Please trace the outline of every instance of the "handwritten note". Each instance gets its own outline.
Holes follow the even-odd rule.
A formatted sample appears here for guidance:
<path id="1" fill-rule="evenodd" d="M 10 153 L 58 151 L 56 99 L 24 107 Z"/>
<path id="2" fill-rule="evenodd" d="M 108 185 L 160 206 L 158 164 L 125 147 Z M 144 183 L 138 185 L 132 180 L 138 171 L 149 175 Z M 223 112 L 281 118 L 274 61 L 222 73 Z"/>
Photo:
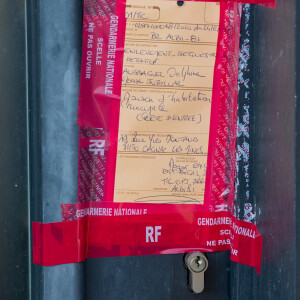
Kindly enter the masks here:
<path id="1" fill-rule="evenodd" d="M 126 11 L 127 24 L 125 42 L 118 144 L 114 199 L 115 202 L 160 203 L 203 203 L 206 169 L 213 75 L 219 24 L 219 3 L 213 3 L 186 1 L 183 6 L 178 6 L 176 1 L 164 1 L 128 0 Z"/>

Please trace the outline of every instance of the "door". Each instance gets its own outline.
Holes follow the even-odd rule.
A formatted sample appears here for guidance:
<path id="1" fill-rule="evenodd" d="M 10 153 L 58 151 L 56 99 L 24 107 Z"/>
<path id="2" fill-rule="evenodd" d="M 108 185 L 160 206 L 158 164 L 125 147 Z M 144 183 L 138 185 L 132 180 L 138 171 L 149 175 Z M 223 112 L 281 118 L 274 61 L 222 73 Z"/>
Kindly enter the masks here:
<path id="1" fill-rule="evenodd" d="M 298 20 L 296 1 L 277 0 L 277 10 L 251 5 L 249 17 L 244 9 L 241 41 L 249 44 L 250 56 L 247 60 L 248 69 L 243 69 L 243 79 L 247 81 L 247 97 L 240 92 L 239 98 L 239 115 L 242 119 L 249 105 L 250 126 L 249 143 L 249 183 L 245 178 L 245 164 L 239 164 L 238 176 L 240 185 L 237 191 L 237 207 L 242 215 L 245 203 L 251 203 L 258 228 L 264 238 L 261 277 L 250 267 L 229 262 L 229 252 L 208 253 L 209 268 L 205 273 L 205 291 L 201 294 L 193 294 L 186 288 L 187 272 L 183 265 L 183 255 L 168 255 L 91 259 L 84 263 L 45 267 L 31 264 L 31 254 L 30 221 L 56 222 L 61 220 L 59 205 L 77 201 L 77 165 L 78 129 L 76 125 L 81 49 L 82 2 L 73 0 L 67 1 L 30 0 L 26 1 L 5 0 L 0 3 L 1 24 L 0 79 L 0 120 L 1 152 L 0 167 L 1 226 L 0 236 L 4 246 L 1 250 L 1 265 L 5 275 L 0 280 L 3 299 L 145 299 L 173 299 L 296 299 L 298 274 L 296 256 L 299 238 L 297 197 L 299 193 L 297 132 L 299 128 L 297 98 L 298 84 L 298 45 L 299 37 L 295 26 Z M 240 91 L 245 88 L 245 81 L 240 80 Z M 246 140 L 239 139 L 240 146 Z"/>

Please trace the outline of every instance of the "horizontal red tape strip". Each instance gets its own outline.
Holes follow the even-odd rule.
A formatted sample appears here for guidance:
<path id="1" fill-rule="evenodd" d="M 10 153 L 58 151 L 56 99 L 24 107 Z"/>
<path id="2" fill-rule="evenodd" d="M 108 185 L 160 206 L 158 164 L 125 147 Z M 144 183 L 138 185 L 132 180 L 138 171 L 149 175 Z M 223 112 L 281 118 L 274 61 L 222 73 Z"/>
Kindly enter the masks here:
<path id="1" fill-rule="evenodd" d="M 252 266 L 260 273 L 262 238 L 254 224 L 238 220 L 228 212 L 185 212 L 183 213 L 169 213 L 153 215 L 127 216 L 91 216 L 76 220 L 54 223 L 45 223 L 33 222 L 32 226 L 33 232 L 33 263 L 46 266 L 69 263 L 74 263 L 83 261 L 87 258 L 139 255 L 184 253 L 196 250 L 207 252 L 230 250 L 232 261 Z"/>
<path id="2" fill-rule="evenodd" d="M 194 1 L 217 2 L 230 2 L 228 1 L 249 4 L 255 4 L 262 5 L 267 7 L 274 8 L 276 7 L 276 0 L 184 0 L 187 1 Z"/>

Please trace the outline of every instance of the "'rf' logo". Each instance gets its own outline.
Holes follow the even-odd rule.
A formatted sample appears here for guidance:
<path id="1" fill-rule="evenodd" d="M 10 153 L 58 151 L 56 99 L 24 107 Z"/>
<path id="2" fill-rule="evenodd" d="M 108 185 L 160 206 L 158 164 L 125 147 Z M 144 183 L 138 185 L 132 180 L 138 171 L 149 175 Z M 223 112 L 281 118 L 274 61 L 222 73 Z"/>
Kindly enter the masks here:
<path id="1" fill-rule="evenodd" d="M 147 226 L 146 229 L 146 243 L 152 242 L 158 242 L 158 236 L 161 236 L 161 231 L 162 227 L 160 226 L 151 227 L 153 226 Z"/>
<path id="2" fill-rule="evenodd" d="M 100 155 L 104 156 L 104 150 L 105 144 L 105 140 L 90 140 L 89 151 L 92 152 L 97 155 L 98 154 L 100 153 Z"/>

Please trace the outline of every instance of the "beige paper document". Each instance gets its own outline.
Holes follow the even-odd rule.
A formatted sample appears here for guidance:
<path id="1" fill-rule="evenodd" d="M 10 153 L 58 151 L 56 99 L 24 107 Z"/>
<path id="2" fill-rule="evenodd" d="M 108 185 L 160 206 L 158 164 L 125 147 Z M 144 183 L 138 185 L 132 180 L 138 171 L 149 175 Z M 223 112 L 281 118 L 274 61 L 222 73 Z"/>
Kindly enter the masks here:
<path id="1" fill-rule="evenodd" d="M 118 144 L 115 183 L 114 202 L 156 203 L 203 203 L 208 145 L 213 77 L 219 25 L 220 5 L 216 3 L 186 1 L 182 6 L 178 6 L 177 1 L 164 1 L 128 0 L 126 8 L 126 16 L 127 20 L 123 69 Z"/>

